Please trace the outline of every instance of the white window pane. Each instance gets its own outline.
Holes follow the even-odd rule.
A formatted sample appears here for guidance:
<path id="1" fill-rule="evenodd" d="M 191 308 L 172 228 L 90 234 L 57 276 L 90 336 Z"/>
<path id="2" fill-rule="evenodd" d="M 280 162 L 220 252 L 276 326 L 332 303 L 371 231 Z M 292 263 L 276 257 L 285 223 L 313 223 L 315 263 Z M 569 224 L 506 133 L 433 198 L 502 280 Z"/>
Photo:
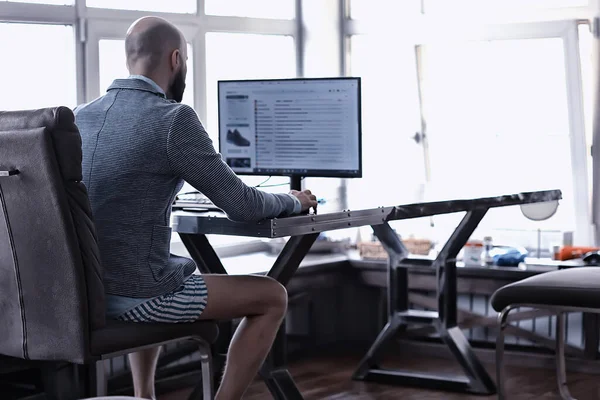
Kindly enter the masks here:
<path id="1" fill-rule="evenodd" d="M 123 78 L 127 78 L 129 75 L 126 64 L 125 49 L 125 43 L 123 39 L 104 39 L 99 41 L 99 72 L 100 92 L 102 95 L 115 79 Z M 193 73 L 194 69 L 192 47 L 188 42 L 188 56 L 187 65 L 188 71 L 186 81 L 186 88 L 184 94 L 182 103 L 189 105 L 194 108 L 193 93 L 194 84 L 193 79 Z"/>
<path id="2" fill-rule="evenodd" d="M 16 2 L 20 3 L 39 4 L 63 5 L 72 5 L 74 4 L 74 0 L 0 0 L 0 2 Z"/>
<path id="3" fill-rule="evenodd" d="M 380 44 L 380 37 L 367 35 L 353 35 L 350 44 L 350 64 L 352 76 L 360 76 L 362 80 L 362 125 L 363 177 L 359 179 L 348 179 L 347 201 L 350 209 L 358 209 L 423 201 L 423 190 L 425 182 L 425 166 L 422 147 L 411 138 L 420 128 L 420 118 L 415 53 L 414 46 L 398 44 L 392 52 Z M 412 236 L 429 238 L 429 221 L 422 219 L 412 219 L 391 224 L 404 237 Z M 369 227 L 360 228 L 363 241 L 369 239 L 373 233 Z"/>
<path id="4" fill-rule="evenodd" d="M 161 0 L 87 0 L 87 7 L 118 9 L 121 10 L 134 10 L 159 12 L 182 13 L 196 13 L 197 7 L 197 0 L 173 0 L 169 1 Z"/>
<path id="5" fill-rule="evenodd" d="M 296 58 L 293 38 L 289 36 L 225 33 L 206 33 L 207 88 L 207 120 L 205 124 L 213 142 L 217 145 L 218 130 L 218 111 L 217 84 L 218 80 L 252 79 L 291 78 L 296 76 Z"/>
<path id="6" fill-rule="evenodd" d="M 415 51 L 413 46 L 398 45 L 393 52 L 375 42 L 376 38 L 365 35 L 356 35 L 351 37 L 351 76 L 361 76 L 362 86 L 362 123 L 363 179 L 348 179 L 349 188 L 348 201 L 351 209 L 378 206 L 385 206 L 421 200 L 421 191 L 425 180 L 423 150 L 411 137 L 419 130 L 420 125 L 418 93 L 416 71 Z M 397 175 L 403 184 L 390 184 L 390 174 Z M 370 193 L 369 197 L 363 194 Z"/>
<path id="7" fill-rule="evenodd" d="M 500 209 L 490 213 L 481 224 L 496 228 L 517 229 L 555 229 L 572 230 L 574 226 L 573 181 L 574 177 L 571 165 L 570 139 L 563 43 L 560 38 L 509 40 L 426 46 L 423 67 L 424 102 L 427 120 L 432 178 L 431 194 L 438 197 L 474 196 L 556 188 L 562 190 L 564 198 L 555 217 L 537 224 L 525 219 L 517 208 Z"/>
<path id="8" fill-rule="evenodd" d="M 205 8 L 206 14 L 215 15 L 231 16 L 278 19 L 293 19 L 295 15 L 295 0 L 205 0 Z"/>
<path id="9" fill-rule="evenodd" d="M 436 12 L 462 13 L 469 12 L 476 12 L 481 11 L 485 12 L 496 11 L 517 11 L 541 9 L 551 9 L 571 7 L 581 7 L 589 5 L 589 0 L 454 0 L 450 1 L 446 0 L 425 0 L 425 13 Z"/>
<path id="10" fill-rule="evenodd" d="M 350 0 L 350 18 L 359 20 L 378 19 L 385 15 L 394 15 L 394 16 L 410 14 L 417 14 L 421 12 L 421 0 L 401 0 L 397 1 L 383 0 Z"/>
<path id="11" fill-rule="evenodd" d="M 69 26 L 21 24 L 0 23 L 0 38 L 18 38 L 18 40 L 0 40 L 0 54 L 4 55 L 4 62 L 0 63 L 0 77 L 2 77 L 2 86 L 3 96 L 0 96 L 0 110 L 9 110 L 30 109 L 59 106 L 76 107 L 76 82 L 75 41 L 73 27 Z"/>

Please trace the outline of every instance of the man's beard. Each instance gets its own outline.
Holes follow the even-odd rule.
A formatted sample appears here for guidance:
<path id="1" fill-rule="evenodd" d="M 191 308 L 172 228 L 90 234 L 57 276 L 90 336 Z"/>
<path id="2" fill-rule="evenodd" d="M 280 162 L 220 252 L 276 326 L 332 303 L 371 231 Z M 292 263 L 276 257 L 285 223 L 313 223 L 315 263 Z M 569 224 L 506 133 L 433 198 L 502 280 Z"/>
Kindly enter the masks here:
<path id="1" fill-rule="evenodd" d="M 182 69 L 176 75 L 173 82 L 169 88 L 169 98 L 179 103 L 181 103 L 185 89 L 186 83 L 185 85 L 185 80 Z"/>

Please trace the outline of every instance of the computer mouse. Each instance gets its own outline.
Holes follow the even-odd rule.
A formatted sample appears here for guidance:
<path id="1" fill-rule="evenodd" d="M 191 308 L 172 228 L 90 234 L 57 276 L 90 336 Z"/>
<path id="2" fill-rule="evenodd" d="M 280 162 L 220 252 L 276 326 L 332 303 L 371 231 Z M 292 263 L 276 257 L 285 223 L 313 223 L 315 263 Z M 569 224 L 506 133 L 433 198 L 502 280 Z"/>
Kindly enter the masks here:
<path id="1" fill-rule="evenodd" d="M 600 251 L 593 251 L 585 254 L 583 258 L 583 261 L 585 265 L 600 265 Z"/>

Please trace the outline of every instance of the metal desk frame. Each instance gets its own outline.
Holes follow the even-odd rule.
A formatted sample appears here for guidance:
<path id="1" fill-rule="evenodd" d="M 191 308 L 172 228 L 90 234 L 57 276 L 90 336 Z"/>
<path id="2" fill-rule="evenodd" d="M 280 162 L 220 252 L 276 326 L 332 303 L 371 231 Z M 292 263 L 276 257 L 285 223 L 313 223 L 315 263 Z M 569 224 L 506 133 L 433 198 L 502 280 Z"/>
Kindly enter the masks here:
<path id="1" fill-rule="evenodd" d="M 221 213 L 202 213 L 178 212 L 174 214 L 173 230 L 178 232 L 186 248 L 202 273 L 228 274 L 205 234 L 220 234 L 274 238 L 291 236 L 267 275 L 286 286 L 298 268 L 301 262 L 320 233 L 331 230 L 370 225 L 388 253 L 388 321 L 361 362 L 353 377 L 354 379 L 417 386 L 433 389 L 484 394 L 488 395 L 496 393 L 496 386 L 476 356 L 457 324 L 457 296 L 456 257 L 487 212 L 491 208 L 559 200 L 562 196 L 560 190 L 552 190 L 465 200 L 455 200 L 386 207 L 355 211 L 348 211 L 319 215 L 306 215 L 277 219 L 270 219 L 255 223 L 235 222 L 228 219 Z M 453 213 L 466 212 L 465 216 L 431 265 L 436 269 L 438 288 L 438 311 L 422 311 L 409 309 L 408 294 L 408 270 L 400 265 L 408 255 L 408 251 L 389 225 L 390 221 Z M 462 379 L 431 374 L 420 374 L 404 371 L 382 369 L 378 367 L 378 360 L 385 345 L 400 328 L 413 323 L 429 323 L 434 326 L 465 372 L 466 377 Z M 271 351 L 260 372 L 274 399 L 281 400 L 303 399 L 286 367 L 286 337 L 283 323 L 277 335 Z M 232 335 L 232 323 L 220 325 L 220 339 L 217 345 L 219 351 L 225 351 Z"/>

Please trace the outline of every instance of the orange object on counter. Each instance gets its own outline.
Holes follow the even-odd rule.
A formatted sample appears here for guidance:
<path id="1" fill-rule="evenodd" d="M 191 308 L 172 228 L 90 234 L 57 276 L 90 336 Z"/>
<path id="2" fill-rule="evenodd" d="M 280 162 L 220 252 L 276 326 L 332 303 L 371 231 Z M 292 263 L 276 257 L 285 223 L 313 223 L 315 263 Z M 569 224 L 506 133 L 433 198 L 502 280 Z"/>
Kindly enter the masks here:
<path id="1" fill-rule="evenodd" d="M 600 250 L 600 248 L 596 247 L 576 246 L 565 246 L 560 248 L 559 252 L 556 256 L 556 259 L 562 261 L 579 258 L 583 257 L 586 253 Z"/>

